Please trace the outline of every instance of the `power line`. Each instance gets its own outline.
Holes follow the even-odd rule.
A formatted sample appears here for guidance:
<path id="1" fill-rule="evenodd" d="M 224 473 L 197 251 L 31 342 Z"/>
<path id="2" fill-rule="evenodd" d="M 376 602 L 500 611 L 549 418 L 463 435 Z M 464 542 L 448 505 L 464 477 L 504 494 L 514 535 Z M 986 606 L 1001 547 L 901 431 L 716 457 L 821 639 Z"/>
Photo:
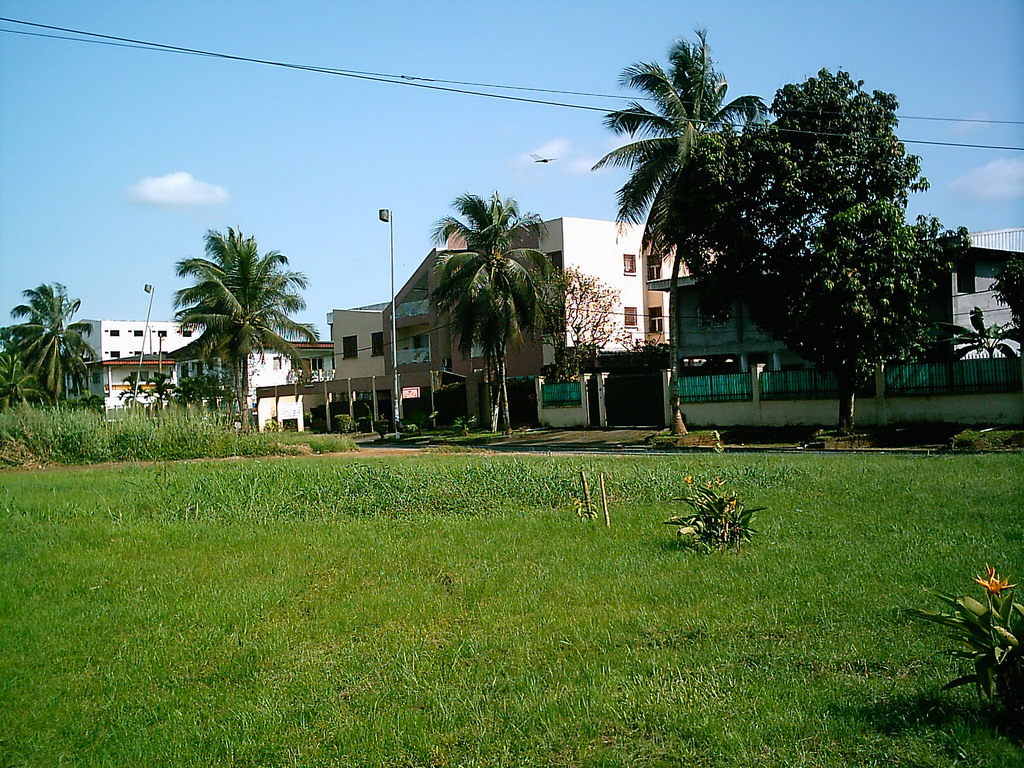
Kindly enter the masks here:
<path id="1" fill-rule="evenodd" d="M 458 85 L 606 98 L 626 98 L 597 93 L 535 88 L 439 79 L 356 70 L 341 69 L 291 63 L 222 53 L 85 31 L 0 17 L 0 21 L 68 33 L 85 37 L 71 37 L 13 30 L 0 30 L 0 32 L 88 43 L 199 56 L 299 70 L 363 80 L 409 86 L 430 90 L 491 98 L 501 100 L 608 113 L 606 108 L 589 105 L 505 95 L 448 86 Z M 902 143 L 949 147 L 1014 151 L 1024 151 L 1024 147 L 906 139 L 899 139 Z M 888 141 L 883 137 L 781 128 L 776 128 L 780 132 L 847 138 L 856 138 L 873 141 Z M 980 122 L 1016 125 L 1024 125 L 1022 121 L 996 121 L 935 117 L 901 116 L 905 119 L 917 119 L 958 122 Z M 720 123 L 732 127 L 744 127 L 739 124 Z M 712 121 L 695 121 L 710 125 Z"/>
<path id="2" fill-rule="evenodd" d="M 387 78 L 394 81 L 404 81 L 508 90 L 622 100 L 628 98 L 645 101 L 655 101 L 650 97 L 639 96 L 629 97 L 620 94 L 610 94 L 598 92 L 547 88 L 427 77 L 421 76 L 319 67 L 307 67 L 316 71 Z M 12 30 L 0 30 L 4 32 L 47 38 L 108 45 L 146 50 L 163 50 L 192 53 L 199 55 L 221 56 L 219 54 L 143 41 L 138 41 L 79 30 L 50 26 L 0 17 L 1 21 L 63 31 L 102 39 L 93 40 Z M 1024 125 L 1024 121 L 911 115 L 897 113 L 896 117 L 901 120 L 914 120 L 1003 125 Z M 841 114 L 837 112 L 812 110 L 797 110 L 817 114 Z M 307 65 L 285 65 L 305 68 Z M 247 60 L 243 57 L 231 57 Z"/>

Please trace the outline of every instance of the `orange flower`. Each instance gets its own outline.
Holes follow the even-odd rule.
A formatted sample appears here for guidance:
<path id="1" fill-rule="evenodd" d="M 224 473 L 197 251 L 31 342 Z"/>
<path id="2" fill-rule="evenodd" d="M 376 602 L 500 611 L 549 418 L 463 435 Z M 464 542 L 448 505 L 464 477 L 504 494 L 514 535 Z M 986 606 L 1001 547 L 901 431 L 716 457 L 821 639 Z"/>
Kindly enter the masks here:
<path id="1" fill-rule="evenodd" d="M 1017 584 L 1009 584 L 1008 579 L 999 579 L 994 568 L 986 564 L 987 578 L 977 577 L 974 580 L 987 591 L 989 595 L 995 597 L 1000 595 L 1002 591 L 1015 587 Z"/>
<path id="2" fill-rule="evenodd" d="M 693 482 L 693 478 L 692 475 L 687 475 L 685 478 L 685 482 L 688 486 L 692 486 Z"/>

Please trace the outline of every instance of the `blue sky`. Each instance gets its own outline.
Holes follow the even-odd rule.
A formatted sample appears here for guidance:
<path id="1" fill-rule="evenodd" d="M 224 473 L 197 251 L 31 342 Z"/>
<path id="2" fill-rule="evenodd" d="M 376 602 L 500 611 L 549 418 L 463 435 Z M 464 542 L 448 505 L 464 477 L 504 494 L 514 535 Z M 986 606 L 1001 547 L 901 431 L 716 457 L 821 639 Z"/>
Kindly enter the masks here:
<path id="1" fill-rule="evenodd" d="M 430 228 L 460 193 L 499 191 L 540 215 L 615 218 L 615 195 L 625 172 L 587 170 L 616 143 L 596 112 L 511 102 L 193 56 L 183 56 L 2 33 L 0 37 L 0 323 L 27 288 L 58 280 L 83 302 L 81 317 L 121 319 L 145 318 L 145 282 L 156 285 L 154 318 L 171 318 L 175 261 L 201 254 L 204 232 L 234 226 L 256 236 L 264 250 L 279 249 L 311 280 L 304 319 L 324 331 L 327 311 L 388 299 L 388 228 L 377 220 L 378 207 L 394 210 L 397 278 L 400 285 L 431 247 Z M 188 2 L 0 0 L 4 17 L 212 51 L 317 66 L 435 78 L 626 95 L 616 84 L 622 68 L 638 60 L 663 60 L 671 42 L 704 26 L 732 94 L 771 97 L 781 85 L 804 80 L 822 68 L 845 69 L 869 88 L 895 92 L 900 102 L 902 138 L 1024 147 L 1024 126 L 916 120 L 908 116 L 1024 121 L 1024 2 L 870 2 L 532 2 L 498 4 L 394 1 L 386 3 L 212 0 Z M 945 225 L 981 230 L 1024 225 L 1024 152 L 911 145 L 933 187 L 912 199 L 910 214 L 937 214 Z M 624 103 L 618 99 L 553 96 L 557 99 L 610 108 Z M 531 152 L 559 158 L 548 165 L 531 162 Z M 4 22 L 0 30 L 27 30 Z"/>

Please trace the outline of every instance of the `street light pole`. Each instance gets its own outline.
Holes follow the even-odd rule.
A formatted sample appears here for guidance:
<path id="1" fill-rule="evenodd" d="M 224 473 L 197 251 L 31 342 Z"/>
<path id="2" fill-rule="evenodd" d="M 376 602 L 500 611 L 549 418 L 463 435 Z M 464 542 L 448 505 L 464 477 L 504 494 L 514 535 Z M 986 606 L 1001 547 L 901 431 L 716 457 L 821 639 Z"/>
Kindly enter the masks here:
<path id="1" fill-rule="evenodd" d="M 390 277 L 391 307 L 391 331 L 392 365 L 393 415 L 396 438 L 400 437 L 399 421 L 400 417 L 400 402 L 399 379 L 397 367 L 397 343 L 396 320 L 397 304 L 395 292 L 394 269 L 394 233 L 392 212 L 388 209 L 379 209 L 379 220 L 389 224 L 390 230 Z"/>
<path id="2" fill-rule="evenodd" d="M 146 335 L 148 332 L 154 295 L 154 286 L 147 283 L 144 287 L 145 292 L 150 295 L 146 321 L 144 329 L 142 349 L 140 351 L 140 358 L 139 363 L 133 396 L 133 404 L 137 405 L 145 347 Z"/>

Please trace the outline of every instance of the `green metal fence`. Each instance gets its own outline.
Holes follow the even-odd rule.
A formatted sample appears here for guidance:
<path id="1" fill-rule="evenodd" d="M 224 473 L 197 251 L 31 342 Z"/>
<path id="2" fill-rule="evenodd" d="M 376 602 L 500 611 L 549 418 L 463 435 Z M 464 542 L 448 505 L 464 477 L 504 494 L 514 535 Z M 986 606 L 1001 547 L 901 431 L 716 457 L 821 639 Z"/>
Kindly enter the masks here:
<path id="1" fill-rule="evenodd" d="M 900 396 L 977 393 L 996 393 L 1021 391 L 1022 386 L 1020 361 L 1016 359 L 994 358 L 931 363 L 911 363 L 890 365 L 885 369 L 886 396 Z"/>
<path id="2" fill-rule="evenodd" d="M 678 378 L 678 393 L 681 402 L 726 402 L 749 401 L 753 398 L 751 373 L 746 373 L 692 376 L 686 376 Z"/>
<path id="3" fill-rule="evenodd" d="M 823 399 L 834 399 L 838 397 L 838 386 L 835 376 L 830 373 L 822 373 L 812 369 L 788 371 L 763 371 L 759 380 L 761 400 Z"/>
<path id="4" fill-rule="evenodd" d="M 582 395 L 580 383 L 576 381 L 570 382 L 545 382 L 542 386 L 542 407 L 578 407 L 582 405 Z"/>

